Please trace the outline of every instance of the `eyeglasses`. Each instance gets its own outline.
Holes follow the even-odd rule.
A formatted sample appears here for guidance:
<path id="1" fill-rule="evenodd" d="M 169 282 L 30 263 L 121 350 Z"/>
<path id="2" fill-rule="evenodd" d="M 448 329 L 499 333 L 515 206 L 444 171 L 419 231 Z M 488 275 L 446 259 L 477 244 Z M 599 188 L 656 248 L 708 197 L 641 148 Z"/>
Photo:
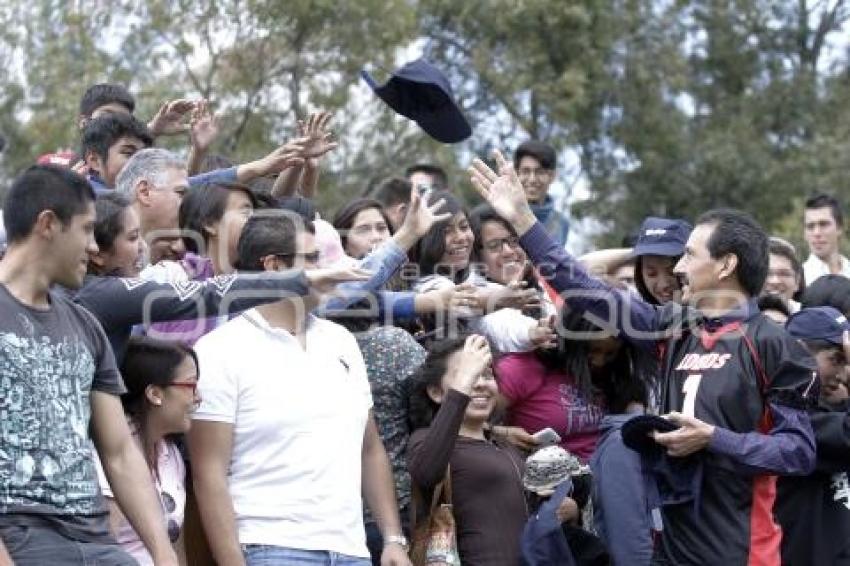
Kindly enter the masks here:
<path id="1" fill-rule="evenodd" d="M 491 240 L 483 244 L 483 248 L 489 252 L 496 253 L 502 250 L 505 245 L 512 249 L 517 249 L 519 246 L 519 238 L 515 236 Z"/>
<path id="2" fill-rule="evenodd" d="M 778 270 L 768 270 L 768 277 L 774 276 L 776 277 L 788 279 L 796 279 L 796 273 L 791 270 L 780 269 Z"/>
<path id="3" fill-rule="evenodd" d="M 181 387 L 191 389 L 192 393 L 196 393 L 198 386 L 198 382 L 197 381 L 193 382 L 174 382 L 167 385 L 167 387 Z"/>
<path id="4" fill-rule="evenodd" d="M 519 179 L 528 179 L 533 177 L 540 178 L 547 178 L 552 174 L 552 170 L 541 168 L 520 168 L 517 172 Z"/>
<path id="5" fill-rule="evenodd" d="M 301 258 L 304 262 L 309 263 L 318 263 L 321 257 L 321 253 L 318 251 L 313 252 L 305 253 L 275 253 L 269 254 L 281 258 L 285 258 L 289 259 L 294 258 Z"/>

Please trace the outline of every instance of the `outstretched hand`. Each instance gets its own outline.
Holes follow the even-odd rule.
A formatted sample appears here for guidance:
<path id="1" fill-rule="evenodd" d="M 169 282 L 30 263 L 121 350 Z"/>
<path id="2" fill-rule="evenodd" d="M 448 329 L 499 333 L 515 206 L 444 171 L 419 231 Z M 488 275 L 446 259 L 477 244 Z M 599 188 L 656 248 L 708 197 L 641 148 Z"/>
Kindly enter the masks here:
<path id="1" fill-rule="evenodd" d="M 529 207 L 523 187 L 511 163 L 507 161 L 500 151 L 494 150 L 493 155 L 497 164 L 498 174 L 481 160 L 476 158 L 469 169 L 471 181 L 476 190 L 496 211 L 500 215 L 513 225 L 519 235 L 524 234 L 535 222 L 534 216 Z"/>
<path id="2" fill-rule="evenodd" d="M 307 162 L 312 165 L 321 157 L 336 148 L 338 144 L 334 139 L 333 133 L 327 127 L 332 117 L 331 112 L 317 112 L 309 115 L 306 121 L 298 121 L 298 128 L 299 136 L 305 139 L 304 145 L 301 156 Z"/>
<path id="3" fill-rule="evenodd" d="M 355 267 L 340 267 L 338 268 L 323 268 L 306 270 L 305 275 L 309 283 L 311 290 L 321 294 L 327 294 L 333 291 L 335 287 L 339 284 L 352 281 L 365 281 L 372 277 L 373 273 L 369 271 Z"/>
<path id="4" fill-rule="evenodd" d="M 184 119 L 189 117 L 190 113 L 196 106 L 196 102 L 188 99 L 178 99 L 163 103 L 159 110 L 149 123 L 148 128 L 154 136 L 171 135 L 179 134 L 189 131 L 190 127 L 190 123 Z"/>
<path id="5" fill-rule="evenodd" d="M 450 212 L 438 213 L 447 202 L 442 198 L 430 205 L 423 201 L 422 197 L 418 191 L 414 189 L 411 193 L 411 198 L 407 214 L 400 228 L 410 230 L 413 235 L 418 239 L 425 236 L 434 224 L 441 221 L 448 220 L 451 216 Z"/>
<path id="6" fill-rule="evenodd" d="M 206 152 L 218 136 L 219 132 L 218 118 L 211 110 L 208 100 L 201 100 L 196 106 L 192 113 L 190 125 L 190 139 L 192 146 L 198 151 L 202 153 Z"/>

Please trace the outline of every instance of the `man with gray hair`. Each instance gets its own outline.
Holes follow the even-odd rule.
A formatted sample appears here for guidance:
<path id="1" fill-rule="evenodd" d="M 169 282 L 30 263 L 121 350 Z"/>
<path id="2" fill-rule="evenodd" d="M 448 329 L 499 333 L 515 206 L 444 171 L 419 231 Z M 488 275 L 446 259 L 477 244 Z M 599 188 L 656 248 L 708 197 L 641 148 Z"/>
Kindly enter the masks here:
<path id="1" fill-rule="evenodd" d="M 132 200 L 132 208 L 139 217 L 140 235 L 148 243 L 150 262 L 155 263 L 164 259 L 180 259 L 185 251 L 179 233 L 178 214 L 181 200 L 189 185 L 186 163 L 175 154 L 167 150 L 159 148 L 148 148 L 136 152 L 128 161 L 117 177 L 116 186 L 118 191 L 127 195 Z"/>
<path id="2" fill-rule="evenodd" d="M 186 163 L 174 153 L 160 148 L 148 148 L 137 151 L 126 163 L 116 178 L 116 189 L 132 199 L 134 209 L 139 218 L 141 236 L 148 243 L 150 264 L 154 264 L 164 259 L 179 260 L 185 251 L 179 232 L 178 218 L 180 203 L 183 196 L 190 186 L 197 186 L 209 183 L 246 183 L 256 178 L 275 173 L 304 161 L 300 156 L 302 147 L 297 141 L 281 145 L 263 158 L 233 167 L 188 177 Z"/>

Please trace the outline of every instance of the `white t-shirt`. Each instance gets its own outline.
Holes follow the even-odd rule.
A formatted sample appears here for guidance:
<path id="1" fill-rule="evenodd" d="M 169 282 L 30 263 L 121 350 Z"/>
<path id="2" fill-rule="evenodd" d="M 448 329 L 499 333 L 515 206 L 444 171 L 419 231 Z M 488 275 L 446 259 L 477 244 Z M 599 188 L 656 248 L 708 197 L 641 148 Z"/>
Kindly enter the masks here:
<path id="1" fill-rule="evenodd" d="M 309 550 L 331 551 L 368 558 L 362 516 L 361 483 L 362 444 L 372 400 L 364 362 L 354 337 L 341 326 L 309 315 L 305 350 L 288 331 L 271 327 L 256 310 L 249 310 L 200 339 L 195 346 L 200 365 L 199 392 L 202 402 L 193 419 L 233 423 L 233 445 L 228 481 L 241 544 L 263 544 Z"/>
<path id="2" fill-rule="evenodd" d="M 832 274 L 829 265 L 824 261 L 812 253 L 803 264 L 804 279 L 807 286 L 812 284 L 815 280 L 822 276 Z M 839 274 L 850 278 L 850 260 L 843 256 L 840 256 L 841 270 Z"/>

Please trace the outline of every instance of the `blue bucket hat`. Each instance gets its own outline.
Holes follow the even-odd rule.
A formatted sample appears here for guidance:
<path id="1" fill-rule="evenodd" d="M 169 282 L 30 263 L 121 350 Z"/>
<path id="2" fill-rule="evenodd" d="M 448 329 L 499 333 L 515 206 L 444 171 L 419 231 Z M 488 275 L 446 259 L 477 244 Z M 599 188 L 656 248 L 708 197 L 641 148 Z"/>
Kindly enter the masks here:
<path id="1" fill-rule="evenodd" d="M 682 255 L 688 238 L 692 230 L 692 226 L 684 220 L 655 217 L 649 217 L 644 220 L 640 228 L 637 240 L 632 253 L 633 257 L 648 255 L 653 255 L 673 257 Z"/>
<path id="2" fill-rule="evenodd" d="M 839 346 L 843 345 L 843 334 L 850 331 L 850 323 L 842 313 L 833 307 L 823 306 L 802 309 L 790 317 L 786 324 L 786 330 L 795 338 L 813 340 L 824 340 Z"/>
<path id="3" fill-rule="evenodd" d="M 377 85 L 373 78 L 364 70 L 360 74 L 376 95 L 396 112 L 414 121 L 430 136 L 443 143 L 457 143 L 470 137 L 472 129 L 453 99 L 453 91 L 445 75 L 438 69 L 424 59 L 420 58 L 410 62 L 392 73 L 392 77 L 383 85 Z"/>

